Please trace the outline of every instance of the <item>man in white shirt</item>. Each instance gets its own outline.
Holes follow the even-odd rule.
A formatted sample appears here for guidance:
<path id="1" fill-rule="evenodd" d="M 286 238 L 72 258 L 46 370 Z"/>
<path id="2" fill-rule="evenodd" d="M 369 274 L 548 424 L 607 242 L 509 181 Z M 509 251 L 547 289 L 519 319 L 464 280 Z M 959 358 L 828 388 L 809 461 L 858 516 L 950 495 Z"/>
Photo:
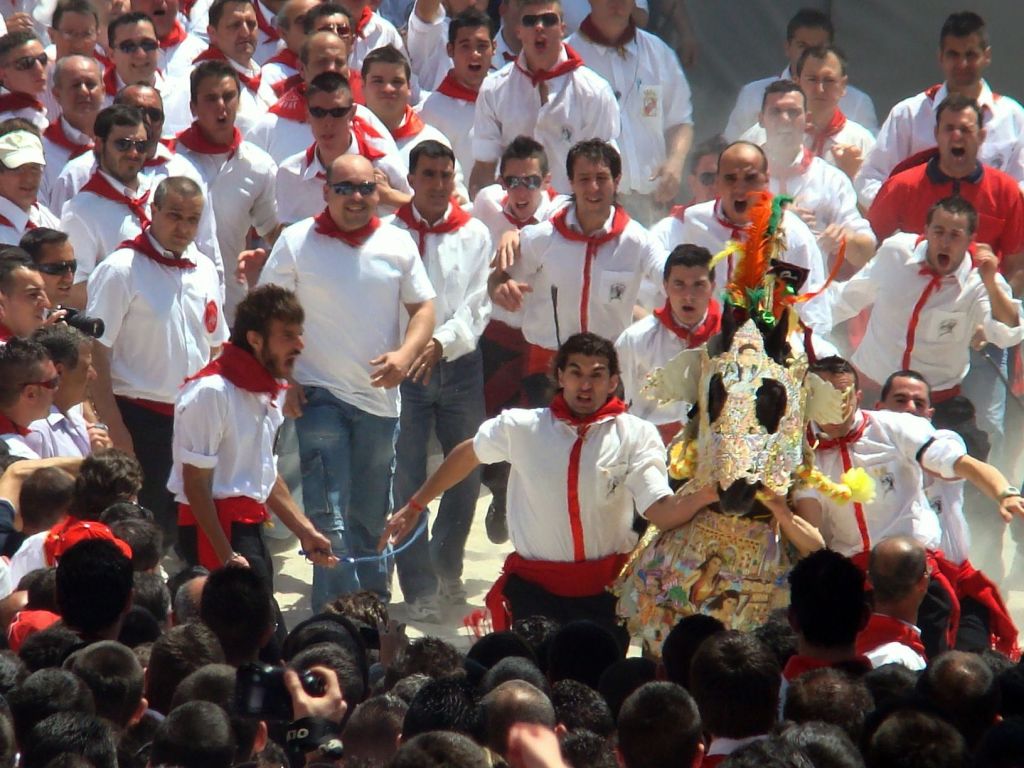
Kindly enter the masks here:
<path id="1" fill-rule="evenodd" d="M 92 58 L 105 57 L 106 52 L 100 40 L 99 15 L 93 3 L 88 0 L 65 0 L 57 4 L 53 12 L 48 33 L 51 43 L 46 50 L 52 62 L 71 55 L 81 55 Z"/>
<path id="2" fill-rule="evenodd" d="M 619 146 L 623 159 L 623 177 L 619 190 L 620 202 L 635 219 L 647 227 L 662 217 L 679 192 L 686 158 L 693 139 L 693 117 L 689 86 L 675 52 L 654 35 L 638 28 L 632 18 L 636 0 L 591 0 L 591 12 L 567 42 L 593 70 L 606 79 L 613 89 L 621 114 L 621 134 Z"/>
<path id="3" fill-rule="evenodd" d="M 982 75 L 991 63 L 991 52 L 984 20 L 973 11 L 952 13 L 944 22 L 940 35 L 938 60 L 945 77 L 944 81 L 900 102 L 894 106 L 878 134 L 875 146 L 867 157 L 855 182 L 861 205 L 868 208 L 882 185 L 898 164 L 916 154 L 935 146 L 936 109 L 948 95 L 958 93 L 974 100 L 982 109 L 986 135 L 980 150 L 980 161 L 1008 173 L 1018 181 L 1024 181 L 1024 168 L 1014 166 L 1010 162 L 1014 147 L 1024 130 L 1024 108 L 1013 98 L 993 92 Z"/>
<path id="4" fill-rule="evenodd" d="M 228 337 L 219 279 L 214 265 L 193 246 L 204 204 L 201 187 L 189 178 L 173 177 L 160 182 L 153 194 L 152 221 L 133 239 L 126 238 L 89 276 L 87 315 L 102 319 L 106 326 L 93 355 L 98 376 L 92 391 L 97 412 L 107 425 L 114 446 L 135 454 L 143 468 L 145 479 L 139 498 L 141 504 L 152 509 L 169 543 L 177 532 L 172 496 L 165 487 L 172 464 L 173 405 L 182 381 L 204 367 Z"/>
<path id="5" fill-rule="evenodd" d="M 354 24 L 350 65 L 358 71 L 362 70 L 363 61 L 369 52 L 378 48 L 390 45 L 404 52 L 404 43 L 396 27 L 374 10 L 370 0 L 337 0 L 338 4 L 347 11 Z"/>
<path id="6" fill-rule="evenodd" d="M 409 369 L 409 378 L 401 384 L 401 410 L 397 445 L 394 494 L 396 507 L 402 507 L 427 477 L 427 450 L 433 431 L 446 455 L 475 432 L 484 418 L 483 371 L 478 341 L 491 314 L 486 282 L 493 250 L 487 227 L 460 208 L 455 200 L 455 157 L 449 146 L 427 139 L 411 151 L 409 181 L 414 193 L 412 201 L 398 209 L 393 224 L 407 231 L 417 243 L 430 280 L 438 295 L 435 301 L 437 324 L 431 337 Z M 475 472 L 448 491 L 438 506 L 430 536 L 425 532 L 396 558 L 398 574 L 411 619 L 440 621 L 438 596 L 447 603 L 462 604 L 467 599 L 461 581 L 464 552 L 480 488 L 480 472 Z"/>
<path id="7" fill-rule="evenodd" d="M 34 32 L 10 32 L 0 38 L 0 120 L 12 117 L 18 117 L 28 120 L 41 131 L 47 127 L 48 121 L 45 107 L 41 100 L 47 87 L 47 73 L 49 60 L 42 43 Z"/>
<path id="8" fill-rule="evenodd" d="M 778 77 L 763 78 L 747 84 L 741 89 L 723 134 L 728 141 L 735 141 L 757 122 L 757 115 L 765 87 L 777 79 L 793 79 L 800 56 L 808 48 L 831 45 L 834 41 L 834 27 L 828 15 L 818 10 L 805 8 L 798 11 L 788 22 L 786 32 L 786 41 L 783 48 L 789 64 Z M 872 131 L 877 130 L 878 123 L 874 105 L 867 93 L 848 85 L 846 91 L 840 101 L 840 105 L 845 115 Z"/>
<path id="9" fill-rule="evenodd" d="M 196 119 L 190 128 L 178 135 L 176 145 L 179 154 L 189 160 L 200 172 L 208 190 L 214 214 L 220 251 L 225 261 L 225 313 L 230 323 L 234 315 L 234 308 L 244 295 L 246 289 L 234 278 L 238 256 L 246 247 L 249 229 L 272 245 L 279 230 L 275 193 L 276 165 L 265 152 L 243 139 L 236 122 L 241 87 L 235 69 L 224 61 L 205 61 L 196 66 L 191 77 L 192 109 Z"/>
<path id="10" fill-rule="evenodd" d="M 280 97 L 284 91 L 274 88 L 289 78 L 299 74 L 300 66 L 300 51 L 308 36 L 305 30 L 306 12 L 321 4 L 321 0 L 288 0 L 282 6 L 276 17 L 277 26 L 285 46 L 264 63 L 261 69 L 261 76 L 264 84 L 274 90 L 276 96 Z"/>
<path id="11" fill-rule="evenodd" d="M 7 340 L 0 349 L 0 439 L 10 454 L 30 459 L 41 458 L 27 443 L 29 432 L 28 425 L 49 413 L 60 378 L 44 347 L 34 341 L 20 338 Z"/>
<path id="12" fill-rule="evenodd" d="M 188 76 L 193 60 L 206 49 L 207 45 L 202 38 L 188 31 L 178 16 L 181 3 L 177 0 L 131 0 L 129 10 L 146 14 L 152 20 L 159 44 L 158 67 L 171 78 L 183 78 Z"/>
<path id="13" fill-rule="evenodd" d="M 455 19 L 467 13 L 479 22 L 478 14 L 486 15 L 488 3 L 475 0 L 416 0 L 407 22 L 406 41 L 410 63 L 421 88 L 435 92 L 449 71 L 456 66 L 454 52 L 458 47 L 451 25 Z M 494 37 L 493 22 L 489 21 L 486 25 L 489 31 L 488 42 L 492 43 L 489 49 L 479 51 L 485 56 L 480 69 L 475 69 L 473 79 L 479 80 L 471 90 L 479 90 L 479 84 L 492 66 L 490 55 L 494 52 L 493 41 Z M 504 62 L 499 60 L 498 67 L 502 66 Z"/>
<path id="14" fill-rule="evenodd" d="M 254 56 L 256 63 L 260 65 L 265 63 L 283 48 L 283 43 L 280 30 L 275 26 L 276 17 L 283 4 L 284 0 L 254 0 L 254 6 L 259 32 L 257 46 Z"/>
<path id="15" fill-rule="evenodd" d="M 96 117 L 103 105 L 102 68 L 96 59 L 78 55 L 71 55 L 57 61 L 53 71 L 53 93 L 60 111 L 43 133 L 44 154 L 47 160 L 39 193 L 40 200 L 46 205 L 50 205 L 50 191 L 54 186 L 59 175 L 69 161 L 93 149 L 93 130 Z"/>
<path id="16" fill-rule="evenodd" d="M 434 332 L 434 293 L 414 241 L 404 232 L 376 218 L 378 199 L 373 165 L 358 155 L 341 155 L 329 167 L 324 184 L 327 207 L 321 214 L 284 228 L 260 277 L 260 283 L 275 283 L 295 291 L 306 312 L 305 349 L 294 371 L 298 386 L 289 390 L 289 414 L 301 414 L 296 423 L 303 466 L 303 499 L 307 516 L 330 540 L 335 555 L 357 558 L 332 570 L 314 567 L 312 602 L 315 612 L 334 596 L 368 588 L 387 600 L 389 591 L 386 562 L 373 556 L 388 512 L 399 400 L 397 388 Z M 408 315 L 408 327 L 402 337 L 403 315 Z"/>
<path id="17" fill-rule="evenodd" d="M 804 143 L 808 118 L 805 95 L 793 81 L 780 80 L 769 85 L 765 90 L 759 122 L 765 132 L 764 150 L 768 161 L 769 187 L 772 193 L 793 197 L 792 211 L 799 216 L 815 235 L 823 257 L 830 263 L 835 259 L 842 241 L 846 241 L 846 257 L 854 266 L 861 267 L 875 254 L 876 241 L 871 226 L 858 210 L 856 195 L 851 181 L 843 172 L 816 156 Z"/>
<path id="18" fill-rule="evenodd" d="M 0 122 L 0 243 L 16 244 L 27 230 L 39 226 L 55 228 L 60 222 L 48 209 L 36 202 L 46 160 L 43 153 L 43 146 L 35 126 L 21 119 L 9 119 Z"/>
<path id="19" fill-rule="evenodd" d="M 517 32 L 524 46 L 515 62 L 488 76 L 482 85 L 476 105 L 473 142 L 475 163 L 469 181 L 470 196 L 483 187 L 492 183 L 503 148 L 519 135 L 531 136 L 541 142 L 552 161 L 553 188 L 565 194 L 571 184 L 559 160 L 579 141 L 592 138 L 613 142 L 620 132 L 619 108 L 611 86 L 600 75 L 585 66 L 583 60 L 563 43 L 565 31 L 559 0 L 521 0 Z"/>
<path id="20" fill-rule="evenodd" d="M 66 233 L 48 227 L 38 227 L 29 230 L 22 236 L 19 245 L 30 257 L 36 270 L 41 276 L 46 296 L 52 305 L 68 306 L 73 286 L 77 263 Z"/>

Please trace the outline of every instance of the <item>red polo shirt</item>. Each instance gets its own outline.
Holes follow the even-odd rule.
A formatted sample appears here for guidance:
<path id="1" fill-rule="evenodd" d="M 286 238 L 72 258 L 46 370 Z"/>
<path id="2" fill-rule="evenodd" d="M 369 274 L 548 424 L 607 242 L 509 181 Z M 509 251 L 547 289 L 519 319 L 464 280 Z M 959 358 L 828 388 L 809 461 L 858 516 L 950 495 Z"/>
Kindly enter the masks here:
<path id="1" fill-rule="evenodd" d="M 936 202 L 957 193 L 974 206 L 978 213 L 978 229 L 974 238 L 976 242 L 988 244 L 999 258 L 1024 251 L 1024 199 L 1016 182 L 1007 174 L 991 166 L 980 164 L 972 175 L 959 179 L 950 179 L 939 169 L 937 156 L 895 173 L 884 183 L 866 215 L 880 243 L 897 231 L 920 234 L 924 232 L 928 209 Z"/>

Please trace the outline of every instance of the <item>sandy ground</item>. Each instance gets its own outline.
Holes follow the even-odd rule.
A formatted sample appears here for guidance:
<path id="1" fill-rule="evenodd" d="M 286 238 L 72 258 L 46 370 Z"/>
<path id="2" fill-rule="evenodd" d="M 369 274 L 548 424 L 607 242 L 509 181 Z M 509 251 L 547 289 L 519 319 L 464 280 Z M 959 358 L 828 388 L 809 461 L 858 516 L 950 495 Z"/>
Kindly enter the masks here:
<path id="1" fill-rule="evenodd" d="M 462 625 L 462 618 L 483 605 L 484 596 L 498 574 L 505 557 L 511 549 L 510 545 L 494 546 L 486 536 L 484 518 L 490 497 L 485 490 L 478 501 L 476 514 L 466 550 L 464 573 L 464 583 L 471 602 L 468 606 L 444 608 L 442 624 L 426 624 L 408 623 L 408 635 L 413 636 L 427 634 L 447 639 L 462 648 L 467 648 L 473 641 Z M 309 601 L 311 567 L 298 553 L 298 547 L 294 540 L 287 542 L 267 540 L 275 555 L 277 596 L 289 628 L 312 614 Z M 1024 591 L 1012 591 L 1005 596 L 1015 622 L 1024 632 Z M 399 621 L 406 621 L 405 605 L 396 577 L 393 584 L 393 601 L 389 609 L 392 617 Z M 1012 556 L 1012 543 L 1010 537 L 1005 536 L 1004 559 L 1009 566 Z M 1024 525 L 1023 521 L 1015 521 L 1014 525 Z"/>

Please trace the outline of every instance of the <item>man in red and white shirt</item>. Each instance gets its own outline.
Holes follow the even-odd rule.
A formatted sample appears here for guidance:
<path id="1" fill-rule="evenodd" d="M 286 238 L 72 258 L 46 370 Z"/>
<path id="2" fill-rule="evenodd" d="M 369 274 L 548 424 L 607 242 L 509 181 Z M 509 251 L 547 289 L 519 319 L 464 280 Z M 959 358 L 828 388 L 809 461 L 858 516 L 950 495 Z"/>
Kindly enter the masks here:
<path id="1" fill-rule="evenodd" d="M 980 148 L 979 158 L 982 162 L 1009 173 L 1019 181 L 1024 181 L 1024 168 L 1012 167 L 1009 162 L 1015 145 L 1024 130 L 1024 108 L 1014 99 L 992 91 L 982 75 L 991 63 L 991 52 L 984 20 L 971 10 L 951 14 L 944 22 L 940 35 L 938 60 L 945 77 L 945 81 L 894 105 L 878 134 L 876 145 L 867 157 L 855 182 L 861 204 L 868 208 L 886 179 L 901 162 L 935 146 L 936 108 L 949 96 L 955 93 L 971 98 L 982 108 L 987 137 Z"/>
<path id="2" fill-rule="evenodd" d="M 447 50 L 452 66 L 439 82 L 436 89 L 422 104 L 419 115 L 426 123 L 436 128 L 449 139 L 457 159 L 464 170 L 473 168 L 473 125 L 477 95 L 490 67 L 494 50 L 492 23 L 489 16 L 475 9 L 469 9 L 456 16 L 448 26 Z"/>
<path id="3" fill-rule="evenodd" d="M 386 561 L 373 556 L 387 515 L 399 405 L 398 388 L 434 331 L 433 290 L 415 242 L 406 233 L 376 217 L 378 202 L 374 168 L 367 158 L 348 154 L 337 157 L 329 168 L 323 187 L 328 207 L 318 215 L 284 228 L 261 274 L 260 283 L 275 283 L 296 291 L 307 314 L 305 349 L 296 366 L 295 379 L 299 386 L 289 390 L 289 413 L 302 414 L 296 423 L 301 459 L 309 471 L 303 473 L 303 498 L 307 516 L 331 541 L 334 554 L 358 558 L 334 569 L 314 568 L 312 603 L 315 612 L 334 596 L 369 588 L 386 600 L 390 594 Z M 403 338 L 404 315 L 409 322 Z"/>
<path id="4" fill-rule="evenodd" d="M 503 148 L 519 135 L 531 136 L 539 141 L 553 160 L 566 156 L 573 145 L 584 139 L 616 140 L 620 130 L 619 107 L 612 88 L 600 75 L 585 66 L 581 57 L 563 43 L 565 29 L 560 3 L 543 0 L 521 0 L 517 32 L 524 46 L 515 62 L 488 76 L 481 87 L 476 105 L 473 142 L 475 163 L 469 181 L 470 196 L 483 187 L 492 183 Z M 557 192 L 567 193 L 571 183 L 561 164 L 557 162 L 552 165 L 553 185 Z"/>
<path id="5" fill-rule="evenodd" d="M 347 11 L 354 24 L 352 47 L 350 66 L 361 72 L 363 62 L 368 53 L 378 48 L 390 45 L 404 52 L 404 41 L 394 25 L 374 10 L 371 0 L 337 0 L 337 4 Z"/>
<path id="6" fill-rule="evenodd" d="M 281 35 L 284 46 L 261 66 L 261 75 L 263 83 L 272 88 L 278 97 L 283 94 L 284 89 L 279 90 L 275 87 L 300 73 L 300 52 L 308 36 L 305 30 L 305 20 L 307 12 L 321 4 L 321 0 L 286 0 L 277 16 L 277 28 Z"/>
<path id="7" fill-rule="evenodd" d="M 0 120 L 18 116 L 29 121 L 41 131 L 48 126 L 46 109 L 42 101 L 43 95 L 47 87 L 48 57 L 40 40 L 33 32 L 10 32 L 0 38 L 0 112 Z"/>
<path id="8" fill-rule="evenodd" d="M 239 254 L 245 249 L 249 229 L 272 244 L 279 230 L 275 193 L 276 165 L 266 153 L 243 139 L 236 122 L 241 87 L 235 69 L 223 61 L 206 61 L 196 66 L 191 76 L 192 106 L 196 119 L 191 127 L 177 136 L 176 145 L 179 154 L 189 160 L 200 172 L 208 190 L 215 218 L 218 243 L 225 262 L 225 313 L 230 322 L 234 316 L 234 308 L 244 295 L 246 289 L 234 278 Z"/>
<path id="9" fill-rule="evenodd" d="M 294 535 L 312 562 L 326 567 L 336 562 L 327 539 L 317 531 L 296 504 L 278 472 L 273 443 L 284 420 L 282 411 L 286 382 L 303 347 L 302 336 L 304 313 L 294 294 L 277 286 L 262 286 L 242 300 L 231 337 L 219 356 L 188 380 L 177 396 L 174 412 L 173 467 L 167 486 L 178 502 L 178 541 L 183 558 L 191 565 L 201 565 L 211 570 L 231 563 L 247 565 L 259 575 L 273 593 L 273 565 L 261 533 L 269 507 Z"/>
<path id="10" fill-rule="evenodd" d="M 276 192 L 279 219 L 288 224 L 313 216 L 323 208 L 322 184 L 326 176 L 326 170 L 337 157 L 347 154 L 365 156 L 375 168 L 380 204 L 393 210 L 410 199 L 406 168 L 395 151 L 388 152 L 393 144 L 357 115 L 349 83 L 339 72 L 326 72 L 314 77 L 305 90 L 309 126 L 313 132 L 313 142 L 304 150 L 284 160 L 277 171 Z"/>
<path id="11" fill-rule="evenodd" d="M 43 153 L 43 145 L 33 125 L 20 119 L 10 119 L 0 123 L 0 243 L 16 244 L 27 230 L 39 227 L 57 228 L 59 221 L 48 209 L 37 202 L 38 192 L 46 160 Z"/>
<path id="12" fill-rule="evenodd" d="M 59 376 L 54 365 L 44 347 L 37 342 L 20 338 L 6 340 L 0 349 L 0 441 L 11 455 L 32 459 L 41 458 L 25 441 L 29 435 L 28 425 L 48 414 L 53 403 L 54 392 L 59 382 Z"/>
<path id="13" fill-rule="evenodd" d="M 130 0 L 130 11 L 144 13 L 152 20 L 159 44 L 158 67 L 169 76 L 173 78 L 183 78 L 188 76 L 194 59 L 206 49 L 207 45 L 201 37 L 186 30 L 185 26 L 178 17 L 180 6 L 179 0 Z"/>
<path id="14" fill-rule="evenodd" d="M 71 55 L 57 61 L 53 71 L 53 92 L 59 108 L 59 114 L 49 125 L 43 133 L 43 147 L 47 161 L 40 190 L 40 198 L 44 204 L 50 205 L 50 191 L 54 186 L 59 175 L 69 161 L 93 149 L 93 130 L 96 117 L 103 105 L 102 71 L 100 63 L 95 59 L 78 55 Z"/>
<path id="15" fill-rule="evenodd" d="M 487 3 L 476 0 L 416 0 L 409 15 L 406 33 L 406 42 L 410 63 L 421 88 L 435 92 L 450 70 L 456 66 L 453 46 L 456 42 L 451 26 L 455 19 L 468 13 L 468 18 L 480 19 L 476 14 L 486 14 L 488 8 Z M 488 42 L 492 43 L 489 50 L 480 52 L 488 57 L 482 64 L 482 71 L 475 69 L 481 81 L 490 69 L 496 68 L 489 59 L 494 50 L 493 42 L 494 36 L 493 20 L 486 23 L 489 33 Z M 496 62 L 499 68 L 506 62 L 499 58 Z M 479 41 L 475 47 L 483 45 Z M 474 89 L 478 90 L 479 82 Z"/>
<path id="16" fill-rule="evenodd" d="M 229 336 L 223 311 L 220 282 L 214 265 L 193 245 L 203 208 L 202 188 L 189 178 L 169 178 L 157 185 L 152 202 L 152 220 L 133 238 L 126 238 L 89 276 L 87 314 L 104 320 L 105 328 L 93 353 L 98 376 L 92 391 L 98 415 L 106 422 L 114 446 L 135 454 L 142 466 L 145 478 L 138 501 L 153 510 L 168 542 L 173 541 L 177 525 L 172 496 L 165 487 L 172 465 L 171 448 L 174 403 L 182 381 L 204 367 Z"/>

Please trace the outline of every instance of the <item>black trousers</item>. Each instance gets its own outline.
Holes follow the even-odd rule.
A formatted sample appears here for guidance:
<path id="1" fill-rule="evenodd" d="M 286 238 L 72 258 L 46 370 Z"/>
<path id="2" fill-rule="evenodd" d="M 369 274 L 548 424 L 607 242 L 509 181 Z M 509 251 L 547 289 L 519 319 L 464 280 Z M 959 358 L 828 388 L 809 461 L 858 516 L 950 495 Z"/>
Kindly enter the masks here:
<path id="1" fill-rule="evenodd" d="M 139 503 L 153 512 L 156 521 L 163 533 L 165 552 L 172 546 L 177 536 L 177 506 L 173 496 L 166 487 L 173 463 L 172 454 L 173 416 L 161 414 L 118 396 L 116 401 L 125 425 L 132 438 L 136 457 L 141 465 L 143 473 L 143 484 L 139 494 Z"/>

